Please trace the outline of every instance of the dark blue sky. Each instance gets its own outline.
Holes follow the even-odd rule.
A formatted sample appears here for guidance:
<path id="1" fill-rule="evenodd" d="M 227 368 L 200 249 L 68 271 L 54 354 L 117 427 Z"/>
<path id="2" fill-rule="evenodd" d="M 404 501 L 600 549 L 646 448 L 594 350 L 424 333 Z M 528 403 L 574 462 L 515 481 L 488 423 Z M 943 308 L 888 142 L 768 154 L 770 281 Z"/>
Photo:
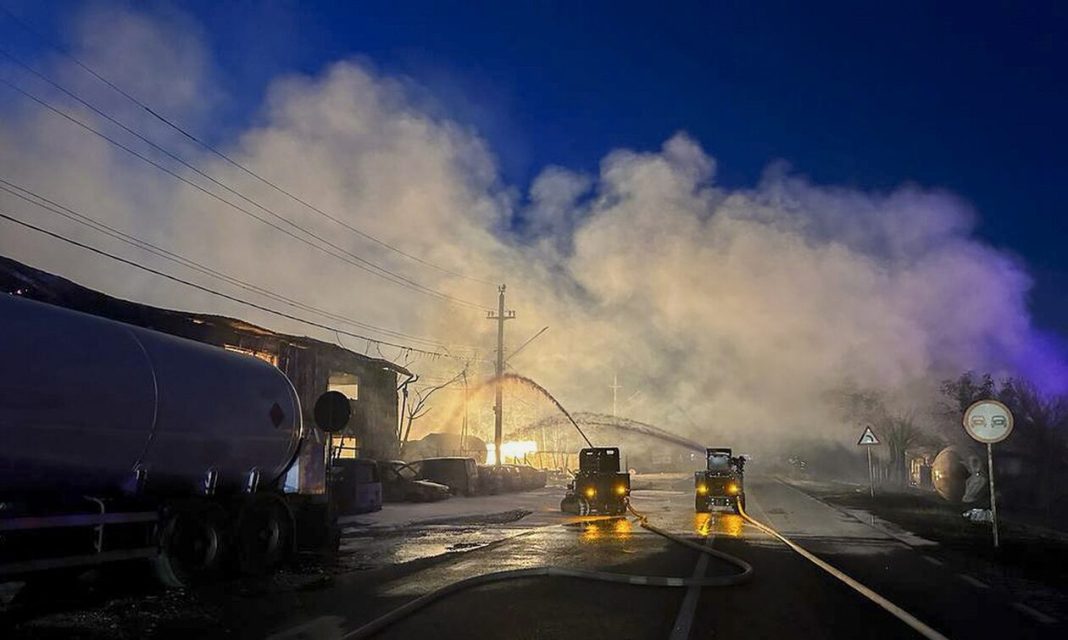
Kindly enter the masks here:
<path id="1" fill-rule="evenodd" d="M 547 163 L 592 171 L 612 147 L 655 148 L 678 129 L 690 131 L 719 162 L 721 180 L 732 186 L 752 184 L 770 160 L 784 159 L 816 182 L 882 190 L 907 182 L 953 190 L 977 207 L 982 237 L 1025 258 L 1038 281 L 1033 306 L 1040 324 L 1068 335 L 1068 257 L 1063 189 L 1068 185 L 1068 2 L 884 2 L 798 2 L 612 3 L 538 2 L 536 9 L 509 2 L 280 2 L 269 4 L 199 0 L 180 5 L 202 23 L 234 102 L 220 121 L 238 124 L 256 110 L 269 79 L 285 71 L 318 72 L 328 61 L 362 55 L 386 72 L 407 74 L 431 89 L 446 115 L 475 127 L 490 143 L 508 183 L 523 186 Z M 66 40 L 66 18 L 75 3 L 0 0 L 54 38 Z M 0 19 L 0 38 L 13 33 L 12 23 Z"/>

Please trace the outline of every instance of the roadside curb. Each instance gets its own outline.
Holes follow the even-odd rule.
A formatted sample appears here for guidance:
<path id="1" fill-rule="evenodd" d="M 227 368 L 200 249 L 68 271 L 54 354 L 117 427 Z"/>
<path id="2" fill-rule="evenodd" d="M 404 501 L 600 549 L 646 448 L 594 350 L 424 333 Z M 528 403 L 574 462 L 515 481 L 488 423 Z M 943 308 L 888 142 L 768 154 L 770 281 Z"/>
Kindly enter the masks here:
<path id="1" fill-rule="evenodd" d="M 826 501 L 796 485 L 776 476 L 776 481 L 794 490 L 819 503 L 847 516 L 856 521 L 896 540 L 900 543 L 912 549 L 919 549 L 923 547 L 940 546 L 940 543 L 916 536 L 916 538 L 922 539 L 927 544 L 918 544 L 872 521 L 865 520 L 849 510 Z"/>

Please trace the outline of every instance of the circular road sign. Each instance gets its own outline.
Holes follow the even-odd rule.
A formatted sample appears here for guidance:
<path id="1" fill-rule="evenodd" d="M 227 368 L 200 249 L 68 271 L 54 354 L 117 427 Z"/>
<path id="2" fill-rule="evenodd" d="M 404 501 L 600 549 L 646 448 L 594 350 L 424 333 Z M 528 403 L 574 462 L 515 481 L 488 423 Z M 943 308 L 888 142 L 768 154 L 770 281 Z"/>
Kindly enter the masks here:
<path id="1" fill-rule="evenodd" d="M 1007 406 L 997 400 L 981 400 L 970 405 L 964 414 L 963 425 L 968 434 L 978 442 L 990 444 L 1000 442 L 1009 436 L 1014 426 L 1013 415 Z"/>

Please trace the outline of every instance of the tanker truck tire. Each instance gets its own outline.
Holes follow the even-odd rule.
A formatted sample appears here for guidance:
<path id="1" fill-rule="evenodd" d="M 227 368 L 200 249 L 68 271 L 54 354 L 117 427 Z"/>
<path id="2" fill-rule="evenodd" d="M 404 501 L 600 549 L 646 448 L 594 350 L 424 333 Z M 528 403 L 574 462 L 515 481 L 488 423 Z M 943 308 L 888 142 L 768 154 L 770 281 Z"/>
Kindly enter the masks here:
<path id="1" fill-rule="evenodd" d="M 165 587 L 184 588 L 210 581 L 217 578 L 221 572 L 227 552 L 227 523 L 226 512 L 219 505 L 206 501 L 193 500 L 176 503 L 169 506 L 163 523 L 159 541 L 159 554 L 154 560 L 154 569 L 159 580 Z"/>
<path id="2" fill-rule="evenodd" d="M 294 516 L 283 499 L 273 494 L 258 494 L 247 499 L 239 508 L 234 531 L 235 535 L 234 542 L 238 569 L 243 575 L 261 576 L 273 572 L 290 557 L 294 544 Z"/>

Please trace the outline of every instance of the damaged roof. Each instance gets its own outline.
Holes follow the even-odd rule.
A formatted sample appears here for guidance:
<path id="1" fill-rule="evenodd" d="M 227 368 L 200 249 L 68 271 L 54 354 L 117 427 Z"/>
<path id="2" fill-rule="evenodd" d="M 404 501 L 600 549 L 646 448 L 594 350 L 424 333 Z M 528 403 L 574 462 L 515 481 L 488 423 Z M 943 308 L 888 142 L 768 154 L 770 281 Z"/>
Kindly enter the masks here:
<path id="1" fill-rule="evenodd" d="M 220 330 L 233 334 L 258 337 L 302 348 L 310 348 L 325 352 L 334 352 L 369 362 L 404 375 L 412 375 L 406 368 L 388 360 L 364 355 L 311 337 L 282 334 L 239 319 L 215 315 L 160 308 L 117 298 L 83 286 L 64 278 L 32 267 L 4 256 L 0 256 L 0 291 L 133 325 L 193 339 L 198 335 Z"/>

